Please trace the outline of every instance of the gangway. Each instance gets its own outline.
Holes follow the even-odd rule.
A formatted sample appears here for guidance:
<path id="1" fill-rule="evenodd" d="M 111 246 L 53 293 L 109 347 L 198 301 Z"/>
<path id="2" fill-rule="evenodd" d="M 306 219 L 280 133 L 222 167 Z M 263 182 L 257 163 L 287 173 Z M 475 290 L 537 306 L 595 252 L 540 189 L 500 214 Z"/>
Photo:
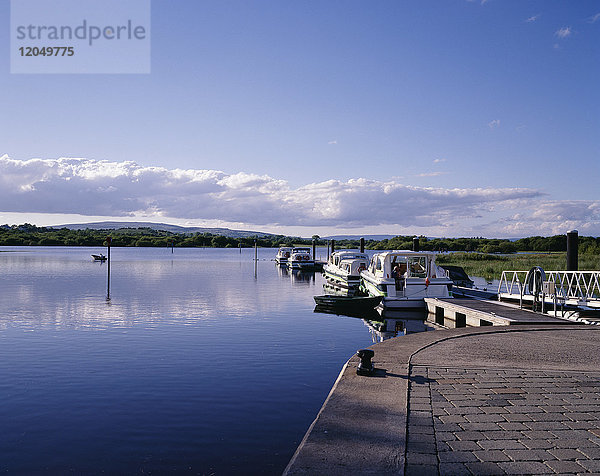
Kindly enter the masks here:
<path id="1" fill-rule="evenodd" d="M 546 306 L 554 306 L 555 313 L 559 306 L 562 312 L 574 310 L 584 312 L 589 311 L 596 312 L 600 311 L 600 271 L 545 271 L 540 267 L 535 267 L 527 271 L 503 271 L 501 277 L 498 289 L 498 300 L 519 301 L 520 307 L 526 304 L 541 308 L 543 313 Z"/>

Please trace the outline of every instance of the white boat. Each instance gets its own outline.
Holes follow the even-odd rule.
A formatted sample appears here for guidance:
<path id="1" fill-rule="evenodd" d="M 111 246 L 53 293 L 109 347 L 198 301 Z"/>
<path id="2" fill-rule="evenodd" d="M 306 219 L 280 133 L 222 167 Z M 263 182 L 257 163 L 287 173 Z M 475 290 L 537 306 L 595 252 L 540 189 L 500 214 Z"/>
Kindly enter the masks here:
<path id="1" fill-rule="evenodd" d="M 366 270 L 369 264 L 369 255 L 357 251 L 343 250 L 332 253 L 323 268 L 323 273 L 328 285 L 347 291 L 349 294 L 353 294 L 359 289 L 360 283 L 360 275 L 361 271 Z"/>
<path id="2" fill-rule="evenodd" d="M 280 247 L 275 258 L 275 261 L 280 265 L 287 265 L 289 259 L 293 248 L 291 247 Z"/>
<path id="3" fill-rule="evenodd" d="M 452 289 L 453 281 L 447 277 L 443 269 L 435 264 L 435 253 L 423 251 L 396 250 L 377 253 L 373 256 L 367 269 L 361 272 L 361 291 L 373 296 L 383 296 L 381 307 L 384 310 L 425 308 L 424 298 L 429 297 L 445 298 L 452 297 Z"/>
<path id="4" fill-rule="evenodd" d="M 287 263 L 288 268 L 295 269 L 315 269 L 315 262 L 311 254 L 311 249 L 308 247 L 294 247 L 291 251 L 290 256 Z"/>

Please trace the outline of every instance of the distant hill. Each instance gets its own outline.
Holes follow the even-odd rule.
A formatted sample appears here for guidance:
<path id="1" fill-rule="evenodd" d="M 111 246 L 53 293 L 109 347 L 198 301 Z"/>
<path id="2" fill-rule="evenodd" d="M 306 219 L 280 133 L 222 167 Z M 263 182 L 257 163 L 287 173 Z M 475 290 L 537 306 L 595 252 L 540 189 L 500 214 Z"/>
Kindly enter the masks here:
<path id="1" fill-rule="evenodd" d="M 389 239 L 393 238 L 398 235 L 333 235 L 329 236 L 321 237 L 321 239 L 330 240 L 330 239 L 339 240 L 358 240 L 362 237 L 366 240 L 375 240 L 379 241 L 385 239 Z"/>
<path id="2" fill-rule="evenodd" d="M 82 230 L 86 229 L 99 230 L 103 229 L 140 228 L 149 228 L 154 230 L 171 232 L 176 233 L 208 233 L 230 237 L 251 237 L 255 236 L 262 237 L 275 236 L 277 235 L 261 232 L 237 230 L 233 230 L 225 228 L 186 227 L 161 223 L 143 222 L 114 222 L 109 221 L 105 222 L 99 222 L 75 224 L 68 224 L 51 226 L 47 228 L 65 228 L 75 230 Z"/>

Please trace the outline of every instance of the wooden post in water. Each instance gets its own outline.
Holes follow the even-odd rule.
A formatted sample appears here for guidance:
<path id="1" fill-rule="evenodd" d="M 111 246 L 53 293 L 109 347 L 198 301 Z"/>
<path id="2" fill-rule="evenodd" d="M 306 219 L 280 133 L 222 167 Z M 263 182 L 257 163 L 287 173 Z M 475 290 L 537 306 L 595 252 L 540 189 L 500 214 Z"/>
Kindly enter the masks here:
<path id="1" fill-rule="evenodd" d="M 567 233 L 567 271 L 578 271 L 578 230 L 573 230 L 568 232 Z"/>
<path id="2" fill-rule="evenodd" d="M 331 239 L 331 253 L 332 255 L 335 250 L 335 240 L 333 239 Z"/>
<path id="3" fill-rule="evenodd" d="M 360 240 L 360 252 L 363 253 L 364 253 L 365 247 L 365 241 L 364 237 L 361 237 Z"/>
<path id="4" fill-rule="evenodd" d="M 111 259 L 110 252 L 112 239 L 110 236 L 106 238 L 107 248 L 107 295 L 106 297 L 107 301 L 110 300 L 110 265 Z"/>
<path id="5" fill-rule="evenodd" d="M 254 275 L 256 278 L 257 274 L 257 241 L 255 238 L 254 243 L 255 253 L 254 262 L 255 266 L 254 267 Z"/>
<path id="6" fill-rule="evenodd" d="M 312 241 L 312 256 L 313 260 L 316 260 L 316 244 L 314 238 Z"/>
<path id="7" fill-rule="evenodd" d="M 417 252 L 420 251 L 419 237 L 414 237 L 413 240 L 413 251 Z"/>

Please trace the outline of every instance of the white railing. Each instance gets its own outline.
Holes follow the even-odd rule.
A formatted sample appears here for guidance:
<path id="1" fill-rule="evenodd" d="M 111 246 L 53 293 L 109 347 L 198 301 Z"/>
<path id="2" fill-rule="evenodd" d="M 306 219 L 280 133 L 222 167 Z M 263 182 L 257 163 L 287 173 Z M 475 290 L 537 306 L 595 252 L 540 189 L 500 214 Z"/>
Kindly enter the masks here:
<path id="1" fill-rule="evenodd" d="M 533 289 L 531 275 L 532 271 L 503 271 L 498 288 L 498 295 L 509 294 L 516 297 L 531 296 L 537 293 L 542 293 L 550 298 L 564 301 L 569 300 L 586 301 L 600 301 L 600 271 L 543 271 L 543 289 Z"/>

